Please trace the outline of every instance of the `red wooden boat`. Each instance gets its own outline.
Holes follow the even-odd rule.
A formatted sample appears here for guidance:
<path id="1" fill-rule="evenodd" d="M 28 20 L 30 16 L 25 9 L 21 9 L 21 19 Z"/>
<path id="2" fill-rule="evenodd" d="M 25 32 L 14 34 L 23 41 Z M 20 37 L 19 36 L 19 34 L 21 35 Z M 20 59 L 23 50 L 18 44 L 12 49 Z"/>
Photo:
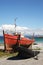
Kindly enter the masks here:
<path id="1" fill-rule="evenodd" d="M 33 40 L 28 38 L 22 37 L 19 36 L 21 35 L 16 35 L 4 34 L 5 39 L 5 43 L 10 45 L 14 45 L 18 44 L 23 45 L 29 45 L 33 43 L 35 41 Z"/>
<path id="2" fill-rule="evenodd" d="M 19 34 L 12 35 L 8 34 L 7 34 L 4 33 L 4 38 L 5 50 L 12 50 L 12 47 L 18 46 L 22 46 L 21 45 L 26 47 L 27 49 L 31 44 L 32 46 L 32 44 L 34 41 L 35 40 L 24 37 L 20 37 L 22 36 Z"/>

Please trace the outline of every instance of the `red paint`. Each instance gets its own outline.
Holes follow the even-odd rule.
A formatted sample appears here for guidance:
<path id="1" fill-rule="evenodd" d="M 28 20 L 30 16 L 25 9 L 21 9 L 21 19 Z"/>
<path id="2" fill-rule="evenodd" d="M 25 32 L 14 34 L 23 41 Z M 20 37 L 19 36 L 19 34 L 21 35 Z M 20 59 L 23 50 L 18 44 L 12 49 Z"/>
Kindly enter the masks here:
<path id="1" fill-rule="evenodd" d="M 14 35 L 4 34 L 5 42 L 7 44 L 14 45 L 12 44 L 16 45 L 17 42 L 22 45 L 28 45 L 33 43 L 34 41 L 34 40 L 23 37 L 22 39 L 21 37 L 19 41 L 18 39 L 18 35 L 16 35 L 12 36 Z"/>

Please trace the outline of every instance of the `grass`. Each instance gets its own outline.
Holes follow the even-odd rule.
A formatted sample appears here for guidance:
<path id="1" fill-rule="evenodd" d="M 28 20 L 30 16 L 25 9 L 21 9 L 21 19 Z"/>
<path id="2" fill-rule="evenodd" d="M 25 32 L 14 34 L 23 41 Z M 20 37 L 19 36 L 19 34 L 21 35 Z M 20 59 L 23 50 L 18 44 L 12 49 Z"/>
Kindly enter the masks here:
<path id="1" fill-rule="evenodd" d="M 18 52 L 11 53 L 5 52 L 1 49 L 0 50 L 0 58 L 3 57 L 13 56 L 17 56 L 18 54 Z M 0 46 L 4 46 L 4 44 L 2 43 L 0 43 Z"/>
<path id="2" fill-rule="evenodd" d="M 3 57 L 15 56 L 19 55 L 18 54 L 18 52 L 12 53 L 11 53 L 0 51 L 0 58 Z"/>

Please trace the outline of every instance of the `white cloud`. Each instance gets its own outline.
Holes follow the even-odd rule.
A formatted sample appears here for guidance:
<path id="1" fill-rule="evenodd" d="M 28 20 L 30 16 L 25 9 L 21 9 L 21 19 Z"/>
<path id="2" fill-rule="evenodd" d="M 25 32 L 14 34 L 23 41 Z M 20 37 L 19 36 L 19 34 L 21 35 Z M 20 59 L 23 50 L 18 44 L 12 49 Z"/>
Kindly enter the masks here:
<path id="1" fill-rule="evenodd" d="M 15 30 L 15 25 L 9 25 L 6 24 L 1 26 L 3 28 L 1 29 L 13 31 Z M 29 28 L 25 27 L 16 26 L 16 30 L 22 30 L 20 31 L 24 30 L 27 30 Z"/>
<path id="2" fill-rule="evenodd" d="M 13 25 L 9 24 L 11 25 L 4 24 L 6 25 L 2 25 L 0 28 L 0 29 L 5 31 L 9 31 L 12 32 L 10 31 L 14 32 L 15 30 L 15 25 Z M 19 32 L 23 33 L 29 28 L 26 27 L 16 26 L 16 31 Z"/>
<path id="3" fill-rule="evenodd" d="M 2 27 L 0 27 L 0 30 L 2 30 Z"/>
<path id="4" fill-rule="evenodd" d="M 2 25 L 2 29 L 5 30 L 10 30 L 14 29 L 15 26 L 14 25 L 10 25 L 4 24 L 6 25 Z"/>
<path id="5" fill-rule="evenodd" d="M 31 29 L 26 27 L 16 26 L 16 31 L 19 32 L 24 33 L 22 34 L 26 34 L 30 35 L 28 34 L 33 35 L 34 32 L 36 36 L 37 35 L 43 35 L 43 29 Z M 11 33 L 12 30 L 14 33 L 15 29 L 15 25 L 8 24 L 10 25 L 6 24 L 4 26 L 3 24 L 0 28 L 0 36 L 2 34 L 2 30 L 8 31 L 8 29 Z"/>

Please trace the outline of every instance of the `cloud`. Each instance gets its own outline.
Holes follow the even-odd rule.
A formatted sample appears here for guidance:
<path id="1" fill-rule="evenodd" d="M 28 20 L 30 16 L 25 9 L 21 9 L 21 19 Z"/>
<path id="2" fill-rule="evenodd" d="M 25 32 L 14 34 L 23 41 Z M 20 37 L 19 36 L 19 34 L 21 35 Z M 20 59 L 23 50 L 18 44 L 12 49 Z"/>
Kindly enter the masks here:
<path id="1" fill-rule="evenodd" d="M 36 35 L 43 35 L 43 29 L 31 29 L 27 27 L 16 26 L 16 32 L 21 32 L 23 34 L 33 35 L 33 33 Z M 5 31 L 15 32 L 15 25 L 8 24 L 10 25 L 6 24 L 4 26 L 3 24 L 0 28 L 0 35 L 2 35 L 2 31 L 4 30 Z"/>
<path id="2" fill-rule="evenodd" d="M 10 25 L 6 24 L 4 26 L 3 24 L 0 28 L 2 30 L 6 31 L 15 32 L 15 25 L 8 24 Z M 29 29 L 26 27 L 16 26 L 16 32 L 20 32 L 23 33 L 27 30 Z"/>
<path id="3" fill-rule="evenodd" d="M 12 24 L 9 25 L 5 24 L 4 26 L 3 24 L 1 28 L 4 30 L 14 31 L 15 29 L 15 25 L 10 25 Z M 22 30 L 20 31 L 24 30 L 27 30 L 29 28 L 26 27 L 16 26 L 16 30 Z"/>
<path id="4" fill-rule="evenodd" d="M 0 27 L 0 30 L 2 30 L 2 27 Z"/>

